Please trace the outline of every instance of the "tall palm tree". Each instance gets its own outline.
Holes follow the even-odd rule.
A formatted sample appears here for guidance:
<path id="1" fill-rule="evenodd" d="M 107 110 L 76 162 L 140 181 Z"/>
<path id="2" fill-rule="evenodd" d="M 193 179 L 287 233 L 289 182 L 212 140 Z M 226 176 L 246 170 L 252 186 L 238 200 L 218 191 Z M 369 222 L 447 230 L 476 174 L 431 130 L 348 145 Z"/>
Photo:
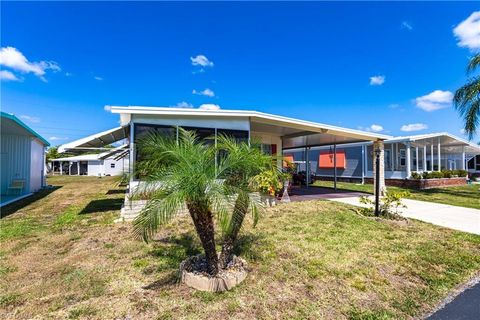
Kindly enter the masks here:
<path id="1" fill-rule="evenodd" d="M 236 228 L 240 229 L 241 225 L 232 229 L 235 212 L 232 208 L 239 203 L 249 203 L 252 208 L 257 208 L 255 204 L 251 206 L 253 200 L 239 200 L 239 194 L 244 194 L 244 185 L 227 183 L 225 178 L 248 167 L 247 160 L 252 167 L 257 165 L 249 161 L 250 157 L 231 156 L 228 152 L 221 157 L 217 157 L 218 150 L 211 144 L 198 140 L 194 133 L 179 129 L 179 140 L 154 134 L 149 135 L 139 141 L 137 145 L 142 159 L 138 166 L 141 173 L 145 176 L 146 180 L 142 187 L 135 192 L 139 194 L 145 193 L 149 195 L 149 201 L 134 222 L 134 232 L 146 241 L 151 238 L 158 228 L 163 224 L 169 221 L 181 210 L 187 209 L 191 217 L 205 253 L 207 264 L 207 272 L 213 276 L 218 273 L 220 265 L 215 247 L 215 216 L 225 235 L 234 233 Z"/>
<path id="2" fill-rule="evenodd" d="M 474 76 L 473 78 L 469 79 L 467 83 L 456 91 L 454 97 L 454 101 L 456 108 L 460 113 L 464 120 L 465 125 L 464 127 L 465 131 L 471 141 L 478 128 L 480 115 L 480 76 Z M 473 73 L 480 65 L 480 54 L 477 54 L 472 57 L 467 67 L 467 73 Z"/>

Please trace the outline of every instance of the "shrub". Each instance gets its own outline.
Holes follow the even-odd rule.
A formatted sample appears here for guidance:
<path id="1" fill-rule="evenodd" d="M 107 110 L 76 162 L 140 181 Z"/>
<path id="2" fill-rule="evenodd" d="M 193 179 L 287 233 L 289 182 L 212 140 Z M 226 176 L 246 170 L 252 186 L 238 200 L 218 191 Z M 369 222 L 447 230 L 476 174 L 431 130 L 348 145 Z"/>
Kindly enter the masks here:
<path id="1" fill-rule="evenodd" d="M 422 179 L 423 175 L 420 173 L 416 172 L 412 172 L 411 174 L 411 178 L 414 179 Z"/>
<path id="2" fill-rule="evenodd" d="M 400 201 L 404 198 L 411 194 L 407 191 L 398 192 L 388 191 L 387 194 L 380 199 L 380 205 L 379 209 L 380 213 L 380 217 L 388 219 L 397 220 L 401 219 L 399 209 L 407 207 Z M 361 209 L 361 212 L 363 215 L 372 216 L 374 215 L 375 201 L 365 195 L 359 198 L 361 203 L 369 205 L 371 207 Z"/>
<path id="3" fill-rule="evenodd" d="M 442 170 L 441 172 L 443 176 L 443 178 L 451 178 L 453 174 L 454 173 L 450 170 Z"/>
<path id="4" fill-rule="evenodd" d="M 464 170 L 453 170 L 455 171 L 455 175 L 457 175 L 459 177 L 467 177 L 468 175 L 468 171 Z"/>

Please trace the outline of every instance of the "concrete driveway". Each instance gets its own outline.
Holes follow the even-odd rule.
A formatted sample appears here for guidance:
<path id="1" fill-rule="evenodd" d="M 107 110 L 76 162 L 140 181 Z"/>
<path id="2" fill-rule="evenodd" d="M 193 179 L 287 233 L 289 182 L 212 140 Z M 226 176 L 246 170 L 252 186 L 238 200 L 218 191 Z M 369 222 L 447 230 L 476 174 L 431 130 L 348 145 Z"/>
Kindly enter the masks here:
<path id="1" fill-rule="evenodd" d="M 401 215 L 405 217 L 419 220 L 444 227 L 471 233 L 480 235 L 480 210 L 449 205 L 415 200 L 407 199 L 403 199 L 402 201 L 407 207 L 400 210 Z M 356 197 L 332 198 L 328 198 L 328 200 L 340 202 L 352 205 L 367 207 L 359 202 L 360 197 L 354 196 Z"/>

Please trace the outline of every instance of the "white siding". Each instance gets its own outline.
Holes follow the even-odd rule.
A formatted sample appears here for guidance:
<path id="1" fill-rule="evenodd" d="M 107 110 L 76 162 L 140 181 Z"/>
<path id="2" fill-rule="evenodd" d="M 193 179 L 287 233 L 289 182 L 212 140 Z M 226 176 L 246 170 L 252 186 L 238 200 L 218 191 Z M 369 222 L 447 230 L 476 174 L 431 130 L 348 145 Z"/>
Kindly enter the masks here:
<path id="1" fill-rule="evenodd" d="M 91 176 L 96 176 L 103 175 L 103 160 L 91 160 L 89 161 L 88 162 L 88 175 Z"/>
<path id="2" fill-rule="evenodd" d="M 6 194 L 13 179 L 21 179 L 25 180 L 25 186 L 23 193 L 29 193 L 30 171 L 30 163 L 31 159 L 30 155 L 31 143 L 31 138 L 27 136 L 13 135 L 2 134 L 1 139 L 1 147 L 0 151 L 1 155 L 0 161 L 1 173 L 1 193 Z"/>
<path id="3" fill-rule="evenodd" d="M 41 189 L 43 185 L 44 161 L 44 147 L 40 142 L 35 139 L 31 140 L 30 169 L 30 192 L 35 192 Z"/>
<path id="4" fill-rule="evenodd" d="M 104 174 L 113 176 L 117 175 L 121 175 L 124 173 L 128 172 L 128 159 L 124 158 L 118 160 L 110 159 L 105 159 L 104 162 Z M 112 169 L 112 165 L 114 166 Z"/>

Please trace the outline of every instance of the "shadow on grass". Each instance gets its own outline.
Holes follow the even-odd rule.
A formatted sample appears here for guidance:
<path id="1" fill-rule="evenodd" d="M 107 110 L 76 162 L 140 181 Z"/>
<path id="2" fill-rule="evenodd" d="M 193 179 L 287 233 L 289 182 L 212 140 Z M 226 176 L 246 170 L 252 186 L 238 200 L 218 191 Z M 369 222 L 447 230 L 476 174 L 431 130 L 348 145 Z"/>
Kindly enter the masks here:
<path id="1" fill-rule="evenodd" d="M 111 189 L 106 192 L 107 195 L 124 194 L 126 193 L 126 190 L 124 189 Z"/>
<path id="2" fill-rule="evenodd" d="M 29 205 L 45 197 L 63 186 L 53 186 L 39 191 L 30 196 L 17 201 L 12 203 L 5 206 L 0 209 L 0 218 L 4 218 Z"/>
<path id="3" fill-rule="evenodd" d="M 120 198 L 113 198 L 111 199 L 107 199 L 93 200 L 79 213 L 82 214 L 88 214 L 104 212 L 109 211 L 113 211 L 120 210 L 124 201 L 124 199 Z"/>
<path id="4" fill-rule="evenodd" d="M 178 283 L 179 281 L 179 275 L 177 271 L 173 272 L 172 272 L 158 280 L 155 281 L 147 285 L 142 287 L 142 289 L 149 290 L 159 290 L 167 286 L 173 285 Z"/>

